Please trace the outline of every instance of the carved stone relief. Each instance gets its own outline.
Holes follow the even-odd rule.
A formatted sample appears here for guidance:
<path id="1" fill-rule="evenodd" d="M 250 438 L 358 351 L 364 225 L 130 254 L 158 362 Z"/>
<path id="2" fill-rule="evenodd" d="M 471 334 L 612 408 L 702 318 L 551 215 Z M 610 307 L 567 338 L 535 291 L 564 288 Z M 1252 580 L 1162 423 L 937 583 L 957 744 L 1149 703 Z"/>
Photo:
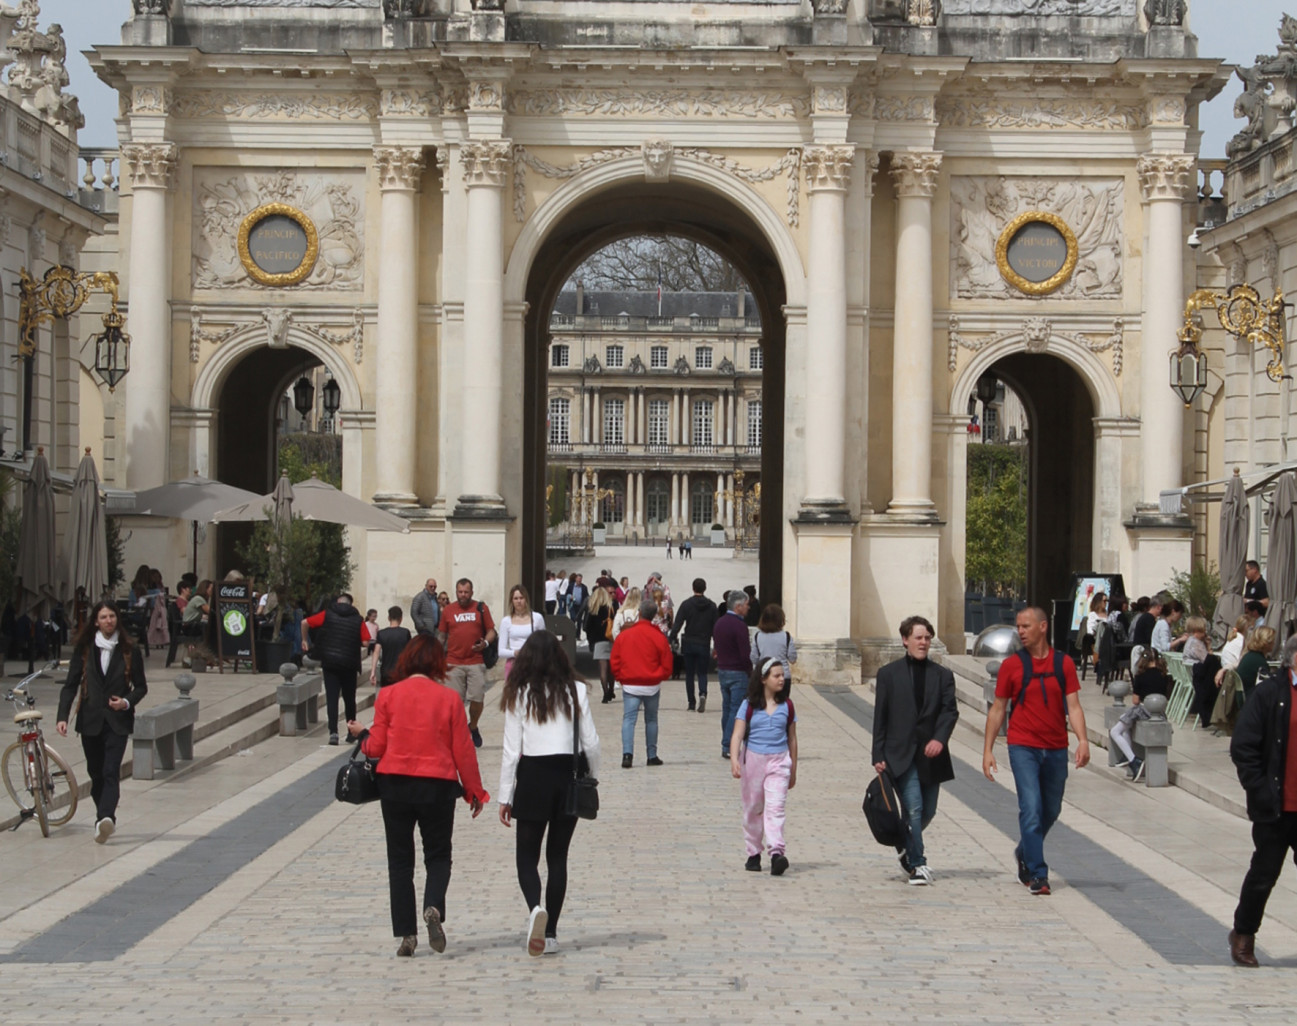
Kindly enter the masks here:
<path id="1" fill-rule="evenodd" d="M 1061 299 L 1120 298 L 1123 285 L 1123 240 L 1124 184 L 1121 179 L 960 176 L 951 178 L 951 268 L 952 298 L 1022 298 L 1002 277 L 996 262 L 996 244 L 1005 225 L 1020 213 L 1037 210 L 1056 214 L 1069 224 L 1077 239 L 1078 261 L 1072 277 L 1050 295 Z"/>
<path id="2" fill-rule="evenodd" d="M 988 94 L 946 97 L 937 103 L 937 116 L 942 126 L 1024 129 L 1071 129 L 1128 130 L 1144 127 L 1148 122 L 1148 110 L 1140 104 L 1111 101 L 1057 97 L 1037 97 L 1018 99 Z M 1183 107 L 1179 117 L 1183 121 Z"/>
<path id="3" fill-rule="evenodd" d="M 945 15 L 1069 16 L 1101 17 L 1106 16 L 1135 17 L 1137 13 L 1137 0 L 944 0 L 942 7 Z"/>
<path id="4" fill-rule="evenodd" d="M 811 112 L 811 97 L 758 91 L 693 91 L 682 89 L 635 91 L 613 88 L 587 87 L 510 93 L 506 101 L 507 112 L 517 116 L 545 116 L 574 114 L 616 117 L 636 116 L 679 117 L 706 117 L 748 119 L 790 119 L 808 117 Z"/>
<path id="5" fill-rule="evenodd" d="M 196 364 L 200 362 L 203 343 L 219 346 L 251 326 L 260 324 L 265 327 L 267 347 L 274 349 L 286 348 L 289 344 L 289 330 L 290 326 L 327 344 L 336 346 L 353 345 L 352 360 L 356 365 L 363 361 L 363 343 L 364 315 L 360 308 L 353 308 L 351 328 L 346 331 L 334 331 L 320 323 L 313 323 L 306 319 L 308 312 L 281 306 L 263 308 L 255 317 L 230 315 L 218 309 L 207 310 L 196 306 L 190 310 L 191 329 L 189 354 L 190 362 Z M 225 325 L 224 329 L 215 331 L 204 326 L 206 322 Z"/>
<path id="6" fill-rule="evenodd" d="M 1244 85 L 1244 91 L 1234 102 L 1233 117 L 1247 119 L 1247 125 L 1226 144 L 1226 155 L 1231 158 L 1243 156 L 1271 139 L 1281 136 L 1292 128 L 1297 107 L 1297 19 L 1284 14 L 1279 29 L 1280 43 L 1274 55 L 1258 55 L 1252 68 L 1237 67 L 1235 71 Z"/>
<path id="7" fill-rule="evenodd" d="M 249 277 L 238 255 L 237 240 L 240 224 L 256 207 L 273 202 L 286 203 L 304 212 L 315 224 L 319 239 L 320 255 L 310 276 L 293 289 L 350 291 L 363 288 L 364 227 L 362 208 L 364 170 L 308 174 L 272 169 L 231 173 L 229 168 L 198 168 L 194 173 L 192 274 L 195 289 L 264 289 Z"/>
<path id="8" fill-rule="evenodd" d="M 957 370 L 959 349 L 963 348 L 975 353 L 986 347 L 1014 339 L 1021 339 L 1026 353 L 1037 354 L 1048 352 L 1056 340 L 1074 345 L 1096 354 L 1111 350 L 1114 375 L 1119 377 L 1122 372 L 1124 353 L 1124 321 L 1120 318 L 1114 318 L 1112 331 L 1104 338 L 1089 338 L 1082 334 L 1057 329 L 1048 317 L 1027 317 L 1020 326 L 999 332 L 972 337 L 961 333 L 959 316 L 950 316 L 948 326 L 948 368 L 952 373 Z"/>
<path id="9" fill-rule="evenodd" d="M 670 140 L 662 138 L 653 138 L 645 141 L 642 146 L 646 182 L 663 182 L 669 180 L 670 169 L 673 153 L 673 146 Z"/>
<path id="10" fill-rule="evenodd" d="M 356 121 L 372 119 L 379 114 L 380 106 L 377 98 L 370 95 L 334 95 L 323 92 L 312 93 L 196 91 L 175 96 L 171 105 L 171 114 L 188 119 L 220 118 L 243 119 L 302 119 Z"/>

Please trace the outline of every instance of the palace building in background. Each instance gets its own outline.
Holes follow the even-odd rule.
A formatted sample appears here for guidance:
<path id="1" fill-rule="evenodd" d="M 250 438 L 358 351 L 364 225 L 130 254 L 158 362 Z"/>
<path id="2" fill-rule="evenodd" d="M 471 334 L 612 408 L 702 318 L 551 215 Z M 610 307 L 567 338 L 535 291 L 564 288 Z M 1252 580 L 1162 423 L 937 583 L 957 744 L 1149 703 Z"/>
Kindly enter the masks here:
<path id="1" fill-rule="evenodd" d="M 82 387 L 80 419 L 112 486 L 140 490 L 196 471 L 261 492 L 273 486 L 275 418 L 281 395 L 311 366 L 338 384 L 343 488 L 407 517 L 410 535 L 351 532 L 358 600 L 376 606 L 412 595 L 427 575 L 475 578 L 480 596 L 497 606 L 515 580 L 540 588 L 549 540 L 564 520 L 546 501 L 584 489 L 589 469 L 611 534 L 697 533 L 708 511 L 734 535 L 723 499 L 739 469 L 760 486 L 760 595 L 784 605 L 809 673 L 854 680 L 895 647 L 899 620 L 921 611 L 951 647 L 962 647 L 969 403 L 979 390 L 1017 396 L 1028 436 L 1028 598 L 1041 603 L 1065 593 L 1072 570 L 1120 571 L 1134 593 L 1161 588 L 1211 528 L 1159 499 L 1206 474 L 1196 455 L 1200 421 L 1169 389 L 1167 366 L 1196 270 L 1186 242 L 1199 213 L 1197 105 L 1224 88 L 1231 70 L 1199 52 L 1184 0 L 790 0 L 592 4 L 546 0 L 137 0 L 120 38 L 95 47 L 90 63 L 120 95 L 119 154 L 93 154 L 84 174 L 110 215 L 79 259 L 120 274 L 133 341 L 130 374 L 111 397 Z M 650 232 L 686 236 L 733 263 L 749 292 L 662 308 L 562 291 L 580 263 L 611 240 Z M 189 530 L 129 521 L 128 560 L 179 569 L 188 552 Z M 215 573 L 234 557 L 224 528 L 212 530 L 203 555 Z"/>

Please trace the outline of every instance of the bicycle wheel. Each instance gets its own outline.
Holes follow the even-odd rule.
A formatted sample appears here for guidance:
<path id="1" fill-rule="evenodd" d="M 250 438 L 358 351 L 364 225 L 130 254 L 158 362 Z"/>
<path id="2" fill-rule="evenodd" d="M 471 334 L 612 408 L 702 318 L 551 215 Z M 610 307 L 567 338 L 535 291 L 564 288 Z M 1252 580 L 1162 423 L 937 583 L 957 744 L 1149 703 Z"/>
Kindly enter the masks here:
<path id="1" fill-rule="evenodd" d="M 46 763 L 39 741 L 27 742 L 25 755 L 29 787 L 33 798 L 36 816 L 43 837 L 48 838 L 50 828 L 47 804 L 48 797 L 46 785 Z"/>
<path id="2" fill-rule="evenodd" d="M 25 765 L 26 761 L 26 742 L 16 741 L 9 745 L 0 758 L 0 777 L 9 796 L 24 812 L 31 812 L 34 807 L 34 798 L 27 784 Z"/>
<path id="3" fill-rule="evenodd" d="M 45 745 L 45 775 L 47 799 L 46 806 L 48 819 L 50 826 L 61 826 L 70 821 L 75 813 L 78 802 L 78 786 L 73 771 L 63 758 L 53 749 Z"/>

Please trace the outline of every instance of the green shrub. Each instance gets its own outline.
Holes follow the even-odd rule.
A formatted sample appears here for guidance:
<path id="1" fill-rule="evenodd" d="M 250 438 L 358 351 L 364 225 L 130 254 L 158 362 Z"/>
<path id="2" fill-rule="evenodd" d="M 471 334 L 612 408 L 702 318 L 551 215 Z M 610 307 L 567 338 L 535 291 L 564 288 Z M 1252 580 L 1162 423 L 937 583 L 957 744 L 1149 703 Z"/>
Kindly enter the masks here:
<path id="1" fill-rule="evenodd" d="M 1221 591 L 1220 576 L 1215 563 L 1196 563 L 1189 571 L 1173 570 L 1173 576 L 1166 588 L 1167 592 L 1184 606 L 1186 619 L 1191 616 L 1201 616 L 1211 623 Z"/>

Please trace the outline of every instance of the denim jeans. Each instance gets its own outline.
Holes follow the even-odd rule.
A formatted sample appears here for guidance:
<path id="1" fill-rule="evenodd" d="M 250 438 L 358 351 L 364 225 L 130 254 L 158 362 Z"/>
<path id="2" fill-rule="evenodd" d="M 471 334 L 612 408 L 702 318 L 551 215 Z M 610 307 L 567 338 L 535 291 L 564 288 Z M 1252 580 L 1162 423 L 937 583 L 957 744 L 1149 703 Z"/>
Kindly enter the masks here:
<path id="1" fill-rule="evenodd" d="M 731 738 L 736 714 L 746 696 L 749 679 L 748 674 L 742 671 L 718 670 L 718 681 L 723 698 L 722 718 L 722 752 L 729 754 L 731 746 Z"/>
<path id="2" fill-rule="evenodd" d="M 930 824 L 936 813 L 940 787 L 937 783 L 921 784 L 917 764 L 913 763 L 896 781 L 896 789 L 908 822 L 905 850 L 910 867 L 926 866 L 926 860 L 922 832 Z"/>
<path id="3" fill-rule="evenodd" d="M 647 696 L 628 694 L 623 690 L 622 754 L 633 754 L 634 734 L 640 708 L 643 707 L 645 719 L 646 757 L 651 760 L 657 756 L 658 716 L 660 692 Z"/>
<path id="4" fill-rule="evenodd" d="M 1032 879 L 1048 880 L 1048 870 L 1043 851 L 1044 839 L 1060 814 L 1067 775 L 1068 748 L 1043 749 L 1011 744 L 1007 749 L 1018 795 L 1020 835 L 1020 852 Z"/>
<path id="5" fill-rule="evenodd" d="M 708 666 L 710 659 L 710 645 L 704 640 L 695 641 L 686 638 L 682 640 L 681 649 L 684 663 L 687 699 L 690 707 L 695 706 L 695 680 L 697 680 L 697 694 L 705 698 L 708 691 Z"/>

